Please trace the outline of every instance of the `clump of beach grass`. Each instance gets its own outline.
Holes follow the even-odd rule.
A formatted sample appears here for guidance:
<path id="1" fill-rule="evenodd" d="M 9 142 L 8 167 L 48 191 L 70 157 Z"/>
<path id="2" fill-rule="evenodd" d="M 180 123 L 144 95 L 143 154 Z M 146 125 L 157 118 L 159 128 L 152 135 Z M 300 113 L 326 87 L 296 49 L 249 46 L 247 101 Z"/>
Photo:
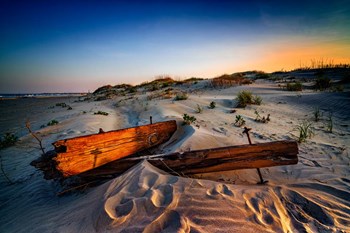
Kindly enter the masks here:
<path id="1" fill-rule="evenodd" d="M 18 137 L 12 133 L 7 132 L 7 134 L 6 132 L 2 138 L 0 138 L 0 149 L 1 149 L 12 146 L 13 145 L 18 141 Z"/>
<path id="2" fill-rule="evenodd" d="M 94 115 L 101 115 L 108 116 L 109 114 L 109 113 L 102 111 L 97 111 L 99 112 L 94 112 Z"/>
<path id="3" fill-rule="evenodd" d="M 330 133 L 334 132 L 333 131 L 333 112 L 329 112 L 326 124 L 327 131 Z"/>
<path id="4" fill-rule="evenodd" d="M 299 137 L 298 139 L 299 143 L 303 142 L 307 142 L 306 141 L 307 138 L 311 138 L 314 134 L 312 127 L 312 123 L 311 123 L 307 121 L 303 121 L 298 125 L 296 127 L 296 131 L 297 129 L 299 133 Z"/>
<path id="5" fill-rule="evenodd" d="M 302 91 L 303 87 L 302 88 L 302 83 L 298 81 L 297 82 L 287 83 L 286 88 L 287 91 Z"/>
<path id="6" fill-rule="evenodd" d="M 202 107 L 198 104 L 197 103 L 196 112 L 197 113 L 202 113 L 203 111 L 203 107 Z"/>
<path id="7" fill-rule="evenodd" d="M 213 101 L 209 104 L 208 108 L 210 109 L 214 109 L 216 107 L 216 103 Z"/>
<path id="8" fill-rule="evenodd" d="M 177 93 L 174 99 L 176 101 L 187 100 L 188 99 L 188 95 L 184 92 L 179 92 L 181 93 Z"/>
<path id="9" fill-rule="evenodd" d="M 262 99 L 261 97 L 256 95 L 254 97 L 252 93 L 252 92 L 245 90 L 239 92 L 236 99 L 238 102 L 238 107 L 245 107 L 252 104 L 259 105 L 262 103 Z"/>
<path id="10" fill-rule="evenodd" d="M 191 116 L 187 114 L 183 114 L 183 121 L 184 119 L 183 125 L 190 125 L 196 121 L 196 118 L 193 116 Z"/>
<path id="11" fill-rule="evenodd" d="M 47 126 L 51 126 L 56 125 L 59 123 L 58 121 L 54 119 L 54 120 L 49 121 L 47 124 Z"/>
<path id="12" fill-rule="evenodd" d="M 245 121 L 241 115 L 236 115 L 236 117 L 234 125 L 238 127 L 240 127 L 244 125 L 245 125 L 246 122 Z"/>
<path id="13" fill-rule="evenodd" d="M 315 107 L 313 111 L 314 119 L 315 122 L 318 122 L 322 116 L 322 114 L 319 107 Z"/>

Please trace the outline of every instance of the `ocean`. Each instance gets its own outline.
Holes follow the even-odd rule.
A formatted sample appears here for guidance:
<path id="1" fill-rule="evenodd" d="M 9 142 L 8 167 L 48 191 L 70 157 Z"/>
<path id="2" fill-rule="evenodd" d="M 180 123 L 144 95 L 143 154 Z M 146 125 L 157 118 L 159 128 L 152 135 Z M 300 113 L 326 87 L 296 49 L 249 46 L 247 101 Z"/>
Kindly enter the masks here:
<path id="1" fill-rule="evenodd" d="M 82 96 L 86 94 L 87 93 L 30 93 L 22 94 L 24 93 L 16 94 L 1 94 L 0 92 L 0 99 L 5 99 L 22 98 L 36 98 L 53 97 L 58 97 L 75 96 Z"/>

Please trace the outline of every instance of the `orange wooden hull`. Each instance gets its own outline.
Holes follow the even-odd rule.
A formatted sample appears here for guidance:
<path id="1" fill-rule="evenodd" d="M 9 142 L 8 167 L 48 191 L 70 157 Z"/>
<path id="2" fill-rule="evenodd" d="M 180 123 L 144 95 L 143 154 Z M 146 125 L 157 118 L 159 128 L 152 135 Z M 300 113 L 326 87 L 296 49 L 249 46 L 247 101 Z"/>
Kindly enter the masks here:
<path id="1" fill-rule="evenodd" d="M 76 175 L 103 165 L 112 161 L 120 159 L 136 153 L 143 150 L 156 146 L 169 140 L 177 128 L 176 120 L 162 122 L 141 126 L 107 132 L 56 141 L 53 144 L 58 155 L 54 159 L 56 163 L 56 169 L 61 172 L 64 177 Z"/>

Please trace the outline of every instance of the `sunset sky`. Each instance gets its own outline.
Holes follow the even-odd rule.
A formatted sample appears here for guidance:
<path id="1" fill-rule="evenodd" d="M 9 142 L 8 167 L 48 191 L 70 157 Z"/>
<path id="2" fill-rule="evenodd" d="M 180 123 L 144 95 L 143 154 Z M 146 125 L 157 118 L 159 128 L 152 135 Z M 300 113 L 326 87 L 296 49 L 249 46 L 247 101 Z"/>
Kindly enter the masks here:
<path id="1" fill-rule="evenodd" d="M 333 60 L 333 62 L 350 63 L 350 0 L 318 1 L 216 1 L 57 1 L 52 0 L 40 1 L 23 1 L 1 0 L 0 5 L 0 93 L 65 92 L 79 92 L 92 91 L 102 85 L 127 83 L 136 84 L 164 74 L 183 79 L 193 77 L 211 78 L 223 74 L 251 70 L 261 70 L 269 72 L 297 68 L 301 64 L 309 64 L 311 59 Z"/>

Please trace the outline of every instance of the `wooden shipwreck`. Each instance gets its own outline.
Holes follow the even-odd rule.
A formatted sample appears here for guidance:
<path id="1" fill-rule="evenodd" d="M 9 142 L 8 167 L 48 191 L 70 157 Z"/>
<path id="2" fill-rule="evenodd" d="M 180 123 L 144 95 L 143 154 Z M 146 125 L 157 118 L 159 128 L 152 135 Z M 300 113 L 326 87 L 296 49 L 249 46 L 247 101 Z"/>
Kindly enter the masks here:
<path id="1" fill-rule="evenodd" d="M 162 122 L 146 125 L 123 129 L 95 134 L 60 140 L 53 143 L 56 154 L 48 159 L 52 161 L 47 165 L 51 166 L 51 170 L 56 170 L 61 173 L 63 177 L 68 177 L 74 175 L 99 167 L 112 161 L 118 160 L 125 157 L 161 144 L 169 140 L 176 130 L 177 129 L 176 120 Z M 42 161 L 38 163 L 33 162 L 33 166 L 46 168 Z"/>
<path id="2" fill-rule="evenodd" d="M 277 141 L 273 142 L 252 144 L 207 149 L 184 152 L 136 157 L 130 157 L 114 161 L 98 168 L 80 174 L 80 177 L 88 178 L 108 176 L 115 174 L 121 174 L 142 160 L 145 159 L 153 165 L 171 174 L 178 175 L 187 175 L 232 170 L 258 168 L 297 164 L 298 162 L 298 146 L 296 141 Z"/>
<path id="3" fill-rule="evenodd" d="M 166 121 L 147 125 L 106 132 L 101 131 L 97 134 L 84 136 L 61 140 L 57 141 L 53 143 L 55 150 L 45 154 L 40 158 L 30 164 L 43 171 L 45 179 L 66 178 L 70 176 L 77 175 L 85 180 L 90 180 L 113 177 L 124 172 L 144 159 L 148 160 L 151 164 L 171 174 L 178 175 L 187 175 L 241 169 L 246 169 L 257 168 L 260 179 L 260 183 L 265 183 L 261 175 L 259 168 L 276 166 L 298 164 L 298 146 L 296 141 L 280 141 L 252 144 L 249 134 L 250 129 L 244 128 L 243 134 L 247 134 L 249 144 L 217 148 L 165 154 L 141 156 L 138 152 L 154 147 L 168 141 L 177 129 L 176 121 Z"/>

